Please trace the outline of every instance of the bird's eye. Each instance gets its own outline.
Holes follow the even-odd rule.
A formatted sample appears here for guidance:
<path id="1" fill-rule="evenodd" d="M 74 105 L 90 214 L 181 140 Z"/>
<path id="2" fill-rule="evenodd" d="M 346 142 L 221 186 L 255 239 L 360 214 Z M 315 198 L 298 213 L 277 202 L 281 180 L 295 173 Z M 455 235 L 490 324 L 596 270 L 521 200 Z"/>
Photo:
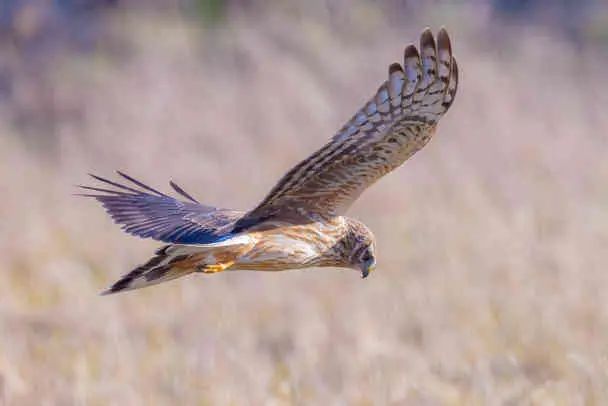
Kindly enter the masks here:
<path id="1" fill-rule="evenodd" d="M 361 260 L 365 262 L 370 260 L 371 258 L 371 254 L 369 250 L 365 250 L 361 258 Z"/>

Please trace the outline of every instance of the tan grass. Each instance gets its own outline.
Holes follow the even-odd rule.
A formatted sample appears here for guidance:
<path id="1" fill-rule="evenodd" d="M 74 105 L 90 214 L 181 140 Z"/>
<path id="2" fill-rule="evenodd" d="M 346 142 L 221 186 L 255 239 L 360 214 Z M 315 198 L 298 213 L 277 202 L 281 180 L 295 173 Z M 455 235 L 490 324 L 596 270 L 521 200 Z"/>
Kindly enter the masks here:
<path id="1" fill-rule="evenodd" d="M 333 33 L 330 20 L 298 18 L 284 10 L 275 15 L 232 18 L 227 28 L 203 33 L 184 20 L 147 16 L 115 20 L 117 35 L 128 38 L 130 57 L 118 63 L 102 52 L 97 58 L 65 58 L 56 70 L 58 93 L 82 107 L 83 122 L 64 125 L 59 130 L 60 161 L 48 162 L 23 147 L 6 126 L 0 135 L 0 270 L 0 397 L 9 405 L 262 405 L 599 405 L 608 403 L 608 303 L 604 296 L 608 288 L 608 198 L 606 61 L 587 49 L 576 49 L 539 30 L 510 34 L 508 49 L 501 37 L 481 41 L 475 30 L 447 19 L 463 74 L 457 102 L 441 124 L 437 138 L 402 169 L 374 186 L 353 209 L 352 214 L 368 223 L 378 236 L 379 269 L 363 282 L 355 272 L 324 269 L 277 274 L 237 273 L 193 277 L 149 289 L 103 298 L 96 294 L 133 266 L 144 260 L 158 244 L 125 236 L 94 202 L 69 196 L 90 170 L 105 175 L 119 168 L 158 187 L 173 178 L 205 203 L 242 208 L 253 205 L 289 166 L 322 144 L 377 87 L 389 63 L 399 57 L 406 42 L 413 40 L 426 22 L 408 21 L 403 27 L 387 26 L 378 15 L 349 35 Z"/>

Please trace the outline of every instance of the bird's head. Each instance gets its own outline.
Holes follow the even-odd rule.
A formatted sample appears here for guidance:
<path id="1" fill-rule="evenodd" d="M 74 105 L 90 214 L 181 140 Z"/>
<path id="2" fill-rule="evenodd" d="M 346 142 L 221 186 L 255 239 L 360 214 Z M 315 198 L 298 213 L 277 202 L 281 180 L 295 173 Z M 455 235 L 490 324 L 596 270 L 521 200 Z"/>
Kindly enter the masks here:
<path id="1" fill-rule="evenodd" d="M 376 264 L 375 247 L 375 238 L 371 231 L 362 223 L 356 220 L 349 219 L 349 231 L 346 239 L 348 240 L 347 248 L 348 256 L 348 266 L 361 272 L 362 279 L 366 277 L 374 270 Z"/>

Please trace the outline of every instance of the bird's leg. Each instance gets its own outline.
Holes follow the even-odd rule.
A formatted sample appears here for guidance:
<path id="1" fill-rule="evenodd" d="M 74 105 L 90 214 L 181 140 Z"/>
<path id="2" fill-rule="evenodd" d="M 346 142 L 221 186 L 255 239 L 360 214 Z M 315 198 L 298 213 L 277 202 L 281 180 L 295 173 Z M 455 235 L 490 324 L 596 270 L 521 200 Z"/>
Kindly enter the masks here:
<path id="1" fill-rule="evenodd" d="M 199 272 L 206 273 L 214 273 L 221 272 L 225 270 L 235 263 L 233 262 L 235 261 L 228 261 L 230 262 L 215 264 L 205 265 L 197 268 L 198 273 Z"/>

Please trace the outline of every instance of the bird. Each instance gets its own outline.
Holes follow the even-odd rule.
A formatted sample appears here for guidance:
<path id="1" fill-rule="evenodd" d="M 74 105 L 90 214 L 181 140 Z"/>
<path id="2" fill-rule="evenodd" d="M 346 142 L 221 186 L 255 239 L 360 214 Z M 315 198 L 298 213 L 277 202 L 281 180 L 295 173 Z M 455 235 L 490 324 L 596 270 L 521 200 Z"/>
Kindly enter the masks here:
<path id="1" fill-rule="evenodd" d="M 346 216 L 347 210 L 365 190 L 383 176 L 397 168 L 428 143 L 435 133 L 439 120 L 450 108 L 456 96 L 459 75 L 449 36 L 445 28 L 441 28 L 435 37 L 427 27 L 420 35 L 419 48 L 412 44 L 405 48 L 402 63 L 391 63 L 388 69 L 388 76 L 375 93 L 325 145 L 290 169 L 255 207 L 247 212 L 202 204 L 174 182 L 168 182 L 178 197 L 173 197 L 149 186 L 121 171 L 116 171 L 123 183 L 92 174 L 98 186 L 79 186 L 85 190 L 78 194 L 98 200 L 112 219 L 126 232 L 139 237 L 153 239 L 164 243 L 150 260 L 128 272 L 101 294 L 109 294 L 146 287 L 194 273 L 208 274 L 231 270 L 278 271 L 322 267 L 332 267 L 356 270 L 365 279 L 376 267 L 376 240 L 370 229 L 359 220 Z"/>

